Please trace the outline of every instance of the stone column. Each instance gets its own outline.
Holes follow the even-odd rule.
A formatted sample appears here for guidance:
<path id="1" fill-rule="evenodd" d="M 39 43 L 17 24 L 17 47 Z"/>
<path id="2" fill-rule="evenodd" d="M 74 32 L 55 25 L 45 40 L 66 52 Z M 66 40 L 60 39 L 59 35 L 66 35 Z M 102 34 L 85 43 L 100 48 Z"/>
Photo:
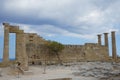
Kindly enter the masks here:
<path id="1" fill-rule="evenodd" d="M 3 58 L 3 62 L 7 62 L 5 63 L 9 62 L 9 24 L 7 23 L 3 23 L 4 27 L 4 47 Z"/>
<path id="2" fill-rule="evenodd" d="M 98 36 L 98 45 L 101 45 L 101 35 L 100 34 L 96 36 Z"/>
<path id="3" fill-rule="evenodd" d="M 106 47 L 110 46 L 108 44 L 108 33 L 104 33 L 104 42 Z"/>
<path id="4" fill-rule="evenodd" d="M 16 60 L 21 63 L 21 67 L 25 70 L 28 70 L 28 57 L 26 53 L 26 46 L 25 39 L 25 35 L 23 31 L 24 30 L 18 30 L 18 32 L 16 34 Z"/>
<path id="5" fill-rule="evenodd" d="M 109 50 L 108 37 L 108 33 L 104 33 L 104 41 L 107 53 L 107 54 L 109 57 Z M 110 58 L 106 57 L 106 61 L 109 60 L 109 59 Z"/>
<path id="6" fill-rule="evenodd" d="M 114 61 L 117 61 L 117 57 L 116 50 L 116 40 L 115 35 L 115 31 L 113 31 L 111 32 L 112 40 L 112 57 Z"/>

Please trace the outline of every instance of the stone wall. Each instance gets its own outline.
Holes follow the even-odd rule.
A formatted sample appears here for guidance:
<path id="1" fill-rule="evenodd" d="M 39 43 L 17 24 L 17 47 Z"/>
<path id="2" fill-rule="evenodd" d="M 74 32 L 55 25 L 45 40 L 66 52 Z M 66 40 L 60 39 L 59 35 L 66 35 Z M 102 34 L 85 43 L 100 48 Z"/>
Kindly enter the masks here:
<path id="1" fill-rule="evenodd" d="M 63 51 L 59 53 L 60 57 L 63 62 L 78 61 L 108 61 L 109 58 L 108 47 L 104 46 L 105 45 L 100 45 L 97 43 L 87 43 L 84 45 L 63 45 L 65 46 L 64 50 L 61 50 Z M 58 60 L 57 57 L 58 56 L 51 56 L 45 52 L 47 51 L 43 48 L 44 45 L 47 41 L 41 37 L 40 38 L 37 34 L 31 33 L 26 33 L 26 51 L 29 57 L 29 62 L 41 62 L 45 60 L 47 60 L 49 62 L 53 61 L 53 62 Z"/>

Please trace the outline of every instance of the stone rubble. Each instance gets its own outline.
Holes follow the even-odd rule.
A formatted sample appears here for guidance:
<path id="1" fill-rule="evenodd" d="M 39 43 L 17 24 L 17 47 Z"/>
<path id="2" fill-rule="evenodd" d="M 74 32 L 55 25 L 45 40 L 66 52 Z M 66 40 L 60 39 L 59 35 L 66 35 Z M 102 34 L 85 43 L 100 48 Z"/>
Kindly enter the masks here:
<path id="1" fill-rule="evenodd" d="M 22 74 L 18 75 L 18 74 L 19 73 L 14 73 L 13 69 L 14 70 L 14 66 L 3 68 L 0 68 L 0 70 L 2 69 L 2 77 L 1 75 L 0 80 L 13 80 L 13 78 L 20 77 L 21 79 L 22 80 L 45 80 L 59 78 L 72 78 L 72 80 L 120 80 L 120 63 L 104 62 L 77 62 L 73 63 L 69 63 L 61 65 L 52 65 L 46 66 L 46 74 L 43 74 L 43 72 L 44 66 L 38 65 L 34 66 L 30 66 L 29 72 L 27 72 L 23 75 Z M 33 74 L 30 73 L 33 72 Z M 27 73 L 27 75 L 25 74 Z M 15 71 L 16 72 L 16 69 Z"/>
<path id="2" fill-rule="evenodd" d="M 77 70 L 71 74 L 75 75 L 73 76 L 77 76 L 92 77 L 99 78 L 101 80 L 111 80 L 109 79 L 113 80 L 120 80 L 120 63 L 112 63 L 102 62 L 104 63 L 98 62 L 89 62 L 87 63 L 86 61 L 86 64 L 81 64 L 78 66 L 78 70 Z M 116 79 L 117 76 L 119 78 Z M 115 76 L 115 79 L 114 78 Z"/>

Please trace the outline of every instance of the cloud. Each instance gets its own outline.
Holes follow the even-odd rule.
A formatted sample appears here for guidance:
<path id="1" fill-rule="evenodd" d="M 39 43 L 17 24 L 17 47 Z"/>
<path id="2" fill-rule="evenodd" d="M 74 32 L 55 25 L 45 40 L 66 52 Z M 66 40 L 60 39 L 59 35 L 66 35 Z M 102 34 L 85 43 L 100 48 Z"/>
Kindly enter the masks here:
<path id="1" fill-rule="evenodd" d="M 18 25 L 20 25 L 20 29 L 24 30 L 26 34 L 27 33 L 38 33 L 35 29 L 34 31 L 34 27 L 30 27 L 30 25 L 20 24 Z"/>
<path id="2" fill-rule="evenodd" d="M 119 17 L 120 11 L 120 7 L 119 9 L 120 1 L 118 0 L 78 0 L 62 0 L 58 1 L 54 0 L 18 0 L 20 1 L 12 0 L 3 0 L 2 3 L 4 3 L 0 6 L 2 7 L 1 10 L 4 15 L 3 20 L 8 21 L 16 23 L 20 23 L 22 29 L 23 29 L 27 32 L 34 32 L 39 34 L 39 35 L 52 37 L 53 36 L 57 36 L 59 35 L 76 37 L 85 38 L 95 38 L 92 36 L 94 36 L 99 33 L 109 32 L 113 30 L 115 30 L 119 32 L 119 28 L 120 16 Z M 21 24 L 22 22 L 23 24 L 23 25 Z"/>
<path id="3" fill-rule="evenodd" d="M 68 30 L 60 28 L 56 26 L 50 25 L 33 25 L 19 24 L 21 29 L 23 29 L 25 33 L 36 33 L 41 36 L 48 37 L 55 37 L 59 36 L 68 37 L 81 38 L 88 39 L 92 39 L 96 37 L 96 34 L 92 35 L 86 34 L 80 34 L 69 32 Z"/>

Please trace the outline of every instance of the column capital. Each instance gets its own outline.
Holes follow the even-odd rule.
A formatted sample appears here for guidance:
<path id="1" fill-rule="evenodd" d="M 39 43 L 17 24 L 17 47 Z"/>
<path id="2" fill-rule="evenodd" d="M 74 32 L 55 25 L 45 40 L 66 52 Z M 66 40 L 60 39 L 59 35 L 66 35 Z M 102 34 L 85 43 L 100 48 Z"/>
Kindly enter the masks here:
<path id="1" fill-rule="evenodd" d="M 117 31 L 111 31 L 111 33 L 115 33 Z"/>
<path id="2" fill-rule="evenodd" d="M 103 34 L 99 34 L 96 36 L 101 36 Z"/>
<path id="3" fill-rule="evenodd" d="M 102 33 L 105 35 L 110 34 L 108 33 Z"/>

